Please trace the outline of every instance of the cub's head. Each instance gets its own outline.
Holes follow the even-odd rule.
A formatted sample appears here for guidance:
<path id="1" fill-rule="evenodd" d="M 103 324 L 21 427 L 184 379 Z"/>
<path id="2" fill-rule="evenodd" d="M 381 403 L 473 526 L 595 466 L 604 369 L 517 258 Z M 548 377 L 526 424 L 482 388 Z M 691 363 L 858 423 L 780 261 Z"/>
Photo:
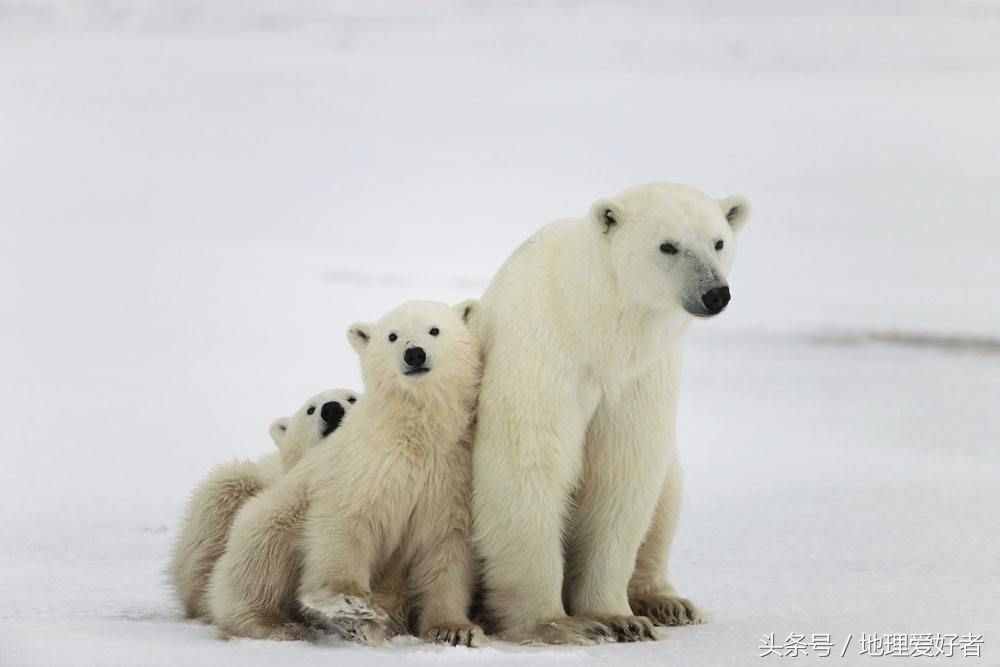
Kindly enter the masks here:
<path id="1" fill-rule="evenodd" d="M 349 389 L 333 389 L 313 396 L 293 415 L 275 420 L 270 427 L 270 434 L 280 452 L 283 468 L 287 471 L 300 461 L 306 452 L 336 430 L 360 399 L 360 394 Z"/>
<path id="2" fill-rule="evenodd" d="M 705 317 L 717 315 L 726 307 L 731 297 L 728 277 L 734 257 L 736 237 L 749 218 L 749 204 L 743 197 L 733 196 L 716 200 L 691 187 L 664 183 L 655 183 L 632 188 L 615 197 L 600 200 L 592 206 L 591 217 L 609 247 L 613 270 L 625 298 L 655 310 L 682 308 L 694 316 Z"/>
<path id="3" fill-rule="evenodd" d="M 421 301 L 407 302 L 391 311 L 375 323 L 356 323 L 348 329 L 348 339 L 360 357 L 366 390 L 371 393 L 398 390 L 413 396 L 433 396 L 439 398 L 463 399 L 462 394 L 476 390 L 481 370 L 478 339 L 467 326 L 479 304 L 471 299 L 452 307 L 441 303 Z"/>

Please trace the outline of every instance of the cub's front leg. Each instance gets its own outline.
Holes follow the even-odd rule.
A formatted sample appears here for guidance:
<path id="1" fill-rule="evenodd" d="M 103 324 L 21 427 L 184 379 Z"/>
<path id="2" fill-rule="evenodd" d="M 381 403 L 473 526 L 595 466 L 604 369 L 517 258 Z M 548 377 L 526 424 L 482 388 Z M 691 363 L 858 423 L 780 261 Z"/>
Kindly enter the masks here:
<path id="1" fill-rule="evenodd" d="M 411 585 L 421 603 L 417 632 L 424 638 L 435 642 L 472 647 L 481 645 L 485 638 L 483 630 L 468 618 L 474 583 L 474 558 L 470 541 L 471 527 L 471 455 L 465 445 L 460 445 L 445 459 L 448 465 L 429 486 L 428 492 L 415 513 L 410 528 L 413 543 L 408 547 L 412 554 Z"/>
<path id="2" fill-rule="evenodd" d="M 299 599 L 308 617 L 313 621 L 332 630 L 342 630 L 353 623 L 378 620 L 382 615 L 372 603 L 371 578 L 374 563 L 378 549 L 377 538 L 371 526 L 361 516 L 338 516 L 334 513 L 311 512 L 306 522 L 304 569 L 300 589 Z"/>
<path id="3" fill-rule="evenodd" d="M 332 631 L 349 636 L 354 636 L 348 629 L 366 623 L 389 624 L 389 614 L 377 605 L 372 596 L 372 579 L 379 566 L 398 545 L 403 524 L 412 506 L 405 496 L 407 487 L 391 469 L 380 484 L 362 475 L 352 478 L 350 484 L 338 480 L 315 489 L 314 500 L 306 519 L 304 542 L 304 560 L 299 599 L 308 618 Z"/>

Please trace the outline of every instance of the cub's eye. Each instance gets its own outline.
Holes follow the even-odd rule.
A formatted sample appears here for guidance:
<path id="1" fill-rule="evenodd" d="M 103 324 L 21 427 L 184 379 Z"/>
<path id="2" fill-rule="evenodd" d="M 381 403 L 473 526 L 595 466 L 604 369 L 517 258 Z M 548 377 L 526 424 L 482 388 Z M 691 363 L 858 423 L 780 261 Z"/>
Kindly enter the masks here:
<path id="1" fill-rule="evenodd" d="M 352 396 L 347 399 L 349 403 L 353 404 L 357 402 L 357 398 Z"/>
<path id="2" fill-rule="evenodd" d="M 307 414 L 310 415 L 314 414 L 316 409 L 315 406 L 310 406 L 307 410 Z"/>
<path id="3" fill-rule="evenodd" d="M 398 338 L 397 334 L 395 333 L 390 333 L 388 337 L 389 342 L 395 342 Z"/>
<path id="4" fill-rule="evenodd" d="M 722 250 L 724 246 L 724 242 L 721 240 L 717 240 L 714 246 L 716 251 L 720 251 Z"/>
<path id="5" fill-rule="evenodd" d="M 430 335 L 435 337 L 439 335 L 440 334 L 440 330 L 438 327 L 434 327 L 429 330 Z"/>
<path id="6" fill-rule="evenodd" d="M 673 243 L 665 242 L 660 245 L 659 249 L 663 253 L 669 255 L 673 255 L 678 253 L 678 249 Z"/>

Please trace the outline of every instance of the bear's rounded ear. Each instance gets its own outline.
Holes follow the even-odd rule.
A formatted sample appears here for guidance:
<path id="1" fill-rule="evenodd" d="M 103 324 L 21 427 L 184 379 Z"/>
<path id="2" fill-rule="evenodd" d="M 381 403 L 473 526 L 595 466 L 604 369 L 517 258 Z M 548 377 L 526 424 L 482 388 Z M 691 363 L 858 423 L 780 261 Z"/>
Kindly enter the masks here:
<path id="1" fill-rule="evenodd" d="M 750 207 L 748 200 L 741 195 L 734 195 L 723 198 L 719 202 L 723 214 L 733 230 L 737 233 L 742 228 L 749 219 Z"/>
<path id="2" fill-rule="evenodd" d="M 611 199 L 601 199 L 594 203 L 591 208 L 591 216 L 601 227 L 603 233 L 607 234 L 613 229 L 617 228 L 622 222 L 624 217 L 621 205 Z"/>
<path id="3" fill-rule="evenodd" d="M 456 304 L 453 308 L 465 324 L 469 324 L 472 318 L 478 310 L 479 304 L 478 299 L 469 299 Z"/>
<path id="4" fill-rule="evenodd" d="M 364 323 L 355 323 L 349 327 L 347 334 L 348 339 L 353 349 L 360 355 L 371 341 L 371 325 Z"/>
<path id="5" fill-rule="evenodd" d="M 287 432 L 290 421 L 287 417 L 275 420 L 271 425 L 269 429 L 270 434 L 276 446 L 281 447 L 281 444 Z"/>

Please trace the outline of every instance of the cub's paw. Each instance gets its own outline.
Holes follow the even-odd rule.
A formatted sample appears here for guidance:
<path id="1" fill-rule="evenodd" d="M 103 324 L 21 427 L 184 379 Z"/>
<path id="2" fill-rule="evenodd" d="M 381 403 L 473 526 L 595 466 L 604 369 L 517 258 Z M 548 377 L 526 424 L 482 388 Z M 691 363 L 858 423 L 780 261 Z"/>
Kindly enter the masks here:
<path id="1" fill-rule="evenodd" d="M 593 645 L 615 641 L 615 635 L 607 625 L 598 620 L 584 617 L 571 617 L 567 616 L 546 621 L 534 626 L 505 632 L 502 636 L 505 640 L 525 644 L 556 644 Z"/>
<path id="2" fill-rule="evenodd" d="M 332 624 L 339 626 L 346 622 L 373 621 L 388 621 L 387 615 L 373 605 L 370 601 L 369 596 L 359 592 L 335 592 L 324 590 L 304 595 L 300 600 L 304 613 L 312 620 L 324 625 Z"/>
<path id="3" fill-rule="evenodd" d="M 423 633 L 423 637 L 430 641 L 457 646 L 477 647 L 483 645 L 485 638 L 484 631 L 476 624 L 445 624 L 431 627 Z"/>
<path id="4" fill-rule="evenodd" d="M 374 646 L 383 644 L 389 639 L 398 634 L 381 622 L 380 621 L 343 621 L 333 630 L 337 635 L 346 640 Z"/>
<path id="5" fill-rule="evenodd" d="M 267 639 L 274 641 L 297 641 L 309 639 L 312 636 L 310 630 L 304 625 L 297 623 L 286 623 L 273 628 L 267 635 Z"/>
<path id="6" fill-rule="evenodd" d="M 703 616 L 696 606 L 688 600 L 674 595 L 660 594 L 647 594 L 630 597 L 630 606 L 635 614 L 647 617 L 656 625 L 674 626 L 704 623 Z"/>
<path id="7" fill-rule="evenodd" d="M 614 641 L 623 642 L 656 641 L 653 622 L 644 616 L 615 615 L 617 616 L 602 616 L 598 619 L 605 624 L 611 631 Z"/>

